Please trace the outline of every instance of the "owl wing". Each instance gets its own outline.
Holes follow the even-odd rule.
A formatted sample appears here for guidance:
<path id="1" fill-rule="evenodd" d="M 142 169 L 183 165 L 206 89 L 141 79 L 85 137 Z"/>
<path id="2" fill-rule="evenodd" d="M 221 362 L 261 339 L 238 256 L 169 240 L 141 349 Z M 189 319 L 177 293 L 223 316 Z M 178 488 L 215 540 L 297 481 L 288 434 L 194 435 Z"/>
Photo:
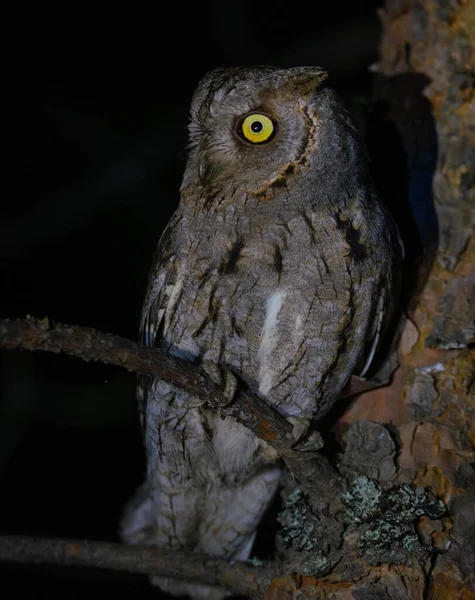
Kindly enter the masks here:
<path id="1" fill-rule="evenodd" d="M 357 374 L 358 377 L 363 378 L 369 369 L 371 365 L 377 350 L 380 344 L 383 326 L 388 307 L 385 298 L 384 289 L 380 295 L 376 309 L 374 327 L 373 325 L 372 337 L 369 344 L 367 353 L 364 358 L 364 363 L 361 369 Z"/>
<path id="2" fill-rule="evenodd" d="M 140 342 L 145 346 L 154 347 L 159 339 L 165 312 L 176 284 L 177 272 L 175 265 L 175 250 L 174 237 L 177 226 L 181 219 L 181 213 L 177 209 L 160 238 L 152 261 L 152 265 L 149 275 L 147 290 L 142 312 L 139 335 Z M 144 427 L 144 416 L 151 379 L 147 376 L 139 375 L 138 379 L 137 394 L 141 422 Z"/>
<path id="3" fill-rule="evenodd" d="M 401 286 L 401 275 L 405 254 L 402 240 L 396 228 L 393 225 L 391 233 L 394 241 L 393 247 L 394 253 L 392 267 L 389 271 L 383 273 L 383 279 L 380 289 L 380 293 L 376 307 L 370 339 L 362 362 L 356 375 L 362 379 L 371 367 L 374 357 L 381 348 L 381 342 L 396 308 L 396 301 L 399 297 Z"/>

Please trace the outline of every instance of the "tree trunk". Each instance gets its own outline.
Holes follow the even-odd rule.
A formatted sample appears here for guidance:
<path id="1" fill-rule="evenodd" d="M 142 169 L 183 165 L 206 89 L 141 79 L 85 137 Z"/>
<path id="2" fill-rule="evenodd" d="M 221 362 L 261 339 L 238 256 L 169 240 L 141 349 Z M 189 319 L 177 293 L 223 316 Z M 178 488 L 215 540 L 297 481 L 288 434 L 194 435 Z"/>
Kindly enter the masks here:
<path id="1" fill-rule="evenodd" d="M 385 120 L 392 124 L 400 137 L 407 159 L 407 196 L 415 226 L 412 231 L 407 221 L 400 224 L 406 238 L 409 274 L 422 245 L 424 259 L 419 261 L 415 286 L 405 290 L 409 315 L 399 345 L 400 366 L 391 386 L 366 393 L 357 400 L 340 421 L 341 430 L 348 426 L 347 441 L 353 444 L 344 457 L 356 470 L 365 471 L 360 459 L 351 463 L 351 455 L 364 437 L 358 434 L 356 422 L 367 420 L 390 424 L 391 437 L 397 448 L 394 474 L 386 468 L 375 477 L 382 485 L 408 483 L 430 489 L 441 499 L 448 510 L 442 519 L 434 521 L 424 515 L 416 527 L 419 541 L 429 549 L 428 554 L 409 553 L 399 565 L 374 566 L 346 590 L 328 575 L 328 587 L 320 581 L 315 597 L 336 599 L 397 598 L 426 599 L 475 598 L 475 481 L 474 458 L 475 426 L 475 187 L 475 103 L 474 86 L 475 60 L 475 3 L 470 1 L 420 0 L 409 2 L 388 0 L 381 16 L 383 31 L 380 60 L 377 66 L 377 100 L 385 109 Z M 387 187 L 399 189 L 396 180 L 402 176 L 393 169 Z M 384 160 L 392 162 L 390 143 L 384 153 Z M 414 243 L 416 230 L 421 244 Z"/>
<path id="2" fill-rule="evenodd" d="M 375 103 L 369 135 L 380 138 L 374 160 L 375 175 L 399 222 L 407 252 L 405 286 L 402 300 L 404 316 L 398 347 L 399 366 L 390 385 L 361 394 L 338 421 L 334 433 L 344 450 L 333 470 L 335 454 L 329 445 L 329 461 L 319 453 L 294 452 L 289 445 L 289 426 L 268 414 L 244 394 L 234 406 L 222 409 L 222 415 L 238 419 L 273 446 L 290 468 L 283 490 L 284 503 L 277 543 L 282 575 L 265 591 L 265 599 L 310 598 L 321 600 L 442 600 L 475 598 L 475 238 L 474 234 L 475 214 L 475 2 L 468 0 L 387 0 L 381 15 L 383 31 L 380 60 L 375 69 Z M 81 354 L 96 332 L 49 329 L 49 324 L 29 326 L 35 336 L 29 340 L 16 332 L 14 345 L 8 344 L 13 325 L 4 322 L 0 328 L 0 345 Z M 144 372 L 157 368 L 158 355 L 137 366 L 142 350 L 131 343 L 107 357 L 107 341 L 101 337 L 97 356 L 84 354 L 83 358 L 111 362 Z M 208 383 L 198 372 L 183 371 L 188 384 L 209 397 Z M 398 143 L 403 151 L 405 165 L 397 165 L 393 151 Z M 81 353 L 72 346 L 72 335 L 81 334 Z M 258 594 L 267 581 L 266 572 L 255 587 Z M 59 334 L 50 348 L 44 340 Z M 219 394 L 215 390 L 215 404 L 219 407 Z M 124 353 L 132 351 L 134 363 Z"/>
<path id="3" fill-rule="evenodd" d="M 475 101 L 474 88 L 475 58 L 475 3 L 470 1 L 422 0 L 388 0 L 381 16 L 383 31 L 379 64 L 375 68 L 375 109 L 372 115 L 378 126 L 379 149 L 375 162 L 375 177 L 392 206 L 404 237 L 407 254 L 403 301 L 407 314 L 398 348 L 400 366 L 391 385 L 360 395 L 339 421 L 337 431 L 346 447 L 338 468 L 349 489 L 342 499 L 346 514 L 333 501 L 323 505 L 288 481 L 285 494 L 290 494 L 281 517 L 280 552 L 302 578 L 275 582 L 267 598 L 291 597 L 299 588 L 305 597 L 331 600 L 475 598 L 475 480 L 474 457 L 475 427 L 475 172 Z M 404 151 L 406 176 L 395 165 L 391 137 L 383 138 L 391 130 Z M 309 534 L 320 540 L 310 550 Z M 436 504 L 435 495 L 444 503 L 444 513 Z M 410 505 L 419 518 L 406 514 Z M 434 492 L 424 497 L 422 488 Z"/>

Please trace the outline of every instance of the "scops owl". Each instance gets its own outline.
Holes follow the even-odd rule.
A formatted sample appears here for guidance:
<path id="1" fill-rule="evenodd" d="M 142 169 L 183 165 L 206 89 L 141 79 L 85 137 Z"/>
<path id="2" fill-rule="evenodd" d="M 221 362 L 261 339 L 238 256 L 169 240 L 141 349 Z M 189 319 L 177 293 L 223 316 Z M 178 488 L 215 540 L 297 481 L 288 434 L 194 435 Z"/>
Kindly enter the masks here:
<path id="1" fill-rule="evenodd" d="M 327 73 L 316 67 L 289 68 L 257 67 L 217 69 L 207 74 L 197 86 L 191 105 L 190 151 L 181 189 L 181 202 L 159 242 L 150 277 L 141 323 L 142 343 L 159 346 L 171 354 L 199 364 L 214 365 L 233 374 L 281 414 L 294 420 L 318 419 L 334 404 L 352 374 L 363 374 L 368 367 L 395 300 L 402 251 L 396 227 L 379 198 L 368 171 L 368 158 L 359 134 L 335 93 L 323 84 Z M 143 378 L 138 389 L 148 463 L 146 481 L 126 510 L 121 533 L 128 543 L 194 551 L 229 558 L 246 559 L 251 552 L 257 525 L 277 490 L 280 466 L 270 459 L 264 443 L 235 421 L 221 418 L 202 401 L 162 381 Z M 203 598 L 223 598 L 224 590 L 155 577 L 152 582 L 172 594 Z"/>

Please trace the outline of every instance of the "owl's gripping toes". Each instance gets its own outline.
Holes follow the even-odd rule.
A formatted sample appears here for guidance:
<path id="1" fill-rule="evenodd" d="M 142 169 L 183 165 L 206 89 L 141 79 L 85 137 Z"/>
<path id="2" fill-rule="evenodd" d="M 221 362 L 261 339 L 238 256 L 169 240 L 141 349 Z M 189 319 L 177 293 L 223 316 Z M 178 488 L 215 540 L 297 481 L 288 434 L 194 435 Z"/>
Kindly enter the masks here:
<path id="1" fill-rule="evenodd" d="M 322 84 L 327 75 L 318 67 L 283 69 L 259 67 L 214 70 L 202 79 L 192 101 L 190 131 L 191 148 L 181 190 L 181 203 L 159 242 L 143 310 L 141 333 L 143 342 L 190 361 L 213 363 L 230 370 L 282 415 L 296 419 L 318 419 L 334 404 L 351 375 L 366 371 L 396 300 L 402 251 L 397 229 L 379 198 L 368 171 L 368 161 L 362 140 L 335 93 Z M 138 391 L 148 462 L 147 479 L 128 508 L 123 524 L 123 538 L 130 543 L 199 551 L 220 557 L 248 558 L 258 524 L 279 485 L 279 466 L 270 460 L 261 441 L 235 421 L 220 418 L 203 403 L 165 382 L 142 378 Z M 157 578 L 152 581 L 173 594 L 188 594 L 195 598 L 221 598 L 225 593 L 220 589 Z"/>

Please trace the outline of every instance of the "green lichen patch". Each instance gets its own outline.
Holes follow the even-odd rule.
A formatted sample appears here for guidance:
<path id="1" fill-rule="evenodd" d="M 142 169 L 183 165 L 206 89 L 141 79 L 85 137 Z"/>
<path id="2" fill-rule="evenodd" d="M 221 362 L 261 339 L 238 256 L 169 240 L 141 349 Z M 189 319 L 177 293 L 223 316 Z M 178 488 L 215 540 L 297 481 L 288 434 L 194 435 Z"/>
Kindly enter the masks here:
<path id="1" fill-rule="evenodd" d="M 320 576 L 327 572 L 331 565 L 322 544 L 327 545 L 321 534 L 321 527 L 317 530 L 318 519 L 312 512 L 308 500 L 308 496 L 298 488 L 291 492 L 278 518 L 281 527 L 280 536 L 284 544 L 287 548 L 291 547 L 294 552 L 298 554 L 298 573 Z"/>
<path id="2" fill-rule="evenodd" d="M 379 510 L 379 504 L 382 490 L 378 483 L 368 477 L 362 476 L 356 479 L 350 491 L 346 492 L 343 496 L 343 501 L 348 508 L 345 518 L 346 522 L 353 526 L 361 523 L 367 520 Z"/>
<path id="3" fill-rule="evenodd" d="M 306 495 L 297 487 L 289 496 L 278 519 L 281 526 L 281 536 L 285 545 L 294 547 L 297 551 L 312 551 L 316 546 L 314 525 L 308 522 L 308 517 L 309 507 Z"/>
<path id="4" fill-rule="evenodd" d="M 405 563 L 412 554 L 427 554 L 429 549 L 423 546 L 414 528 L 415 523 L 423 516 L 433 519 L 439 518 L 445 513 L 444 505 L 430 492 L 405 484 L 384 491 L 377 483 L 366 477 L 359 477 L 348 492 L 341 497 L 347 507 L 346 520 L 351 529 L 360 528 L 358 550 L 369 562 Z"/>

